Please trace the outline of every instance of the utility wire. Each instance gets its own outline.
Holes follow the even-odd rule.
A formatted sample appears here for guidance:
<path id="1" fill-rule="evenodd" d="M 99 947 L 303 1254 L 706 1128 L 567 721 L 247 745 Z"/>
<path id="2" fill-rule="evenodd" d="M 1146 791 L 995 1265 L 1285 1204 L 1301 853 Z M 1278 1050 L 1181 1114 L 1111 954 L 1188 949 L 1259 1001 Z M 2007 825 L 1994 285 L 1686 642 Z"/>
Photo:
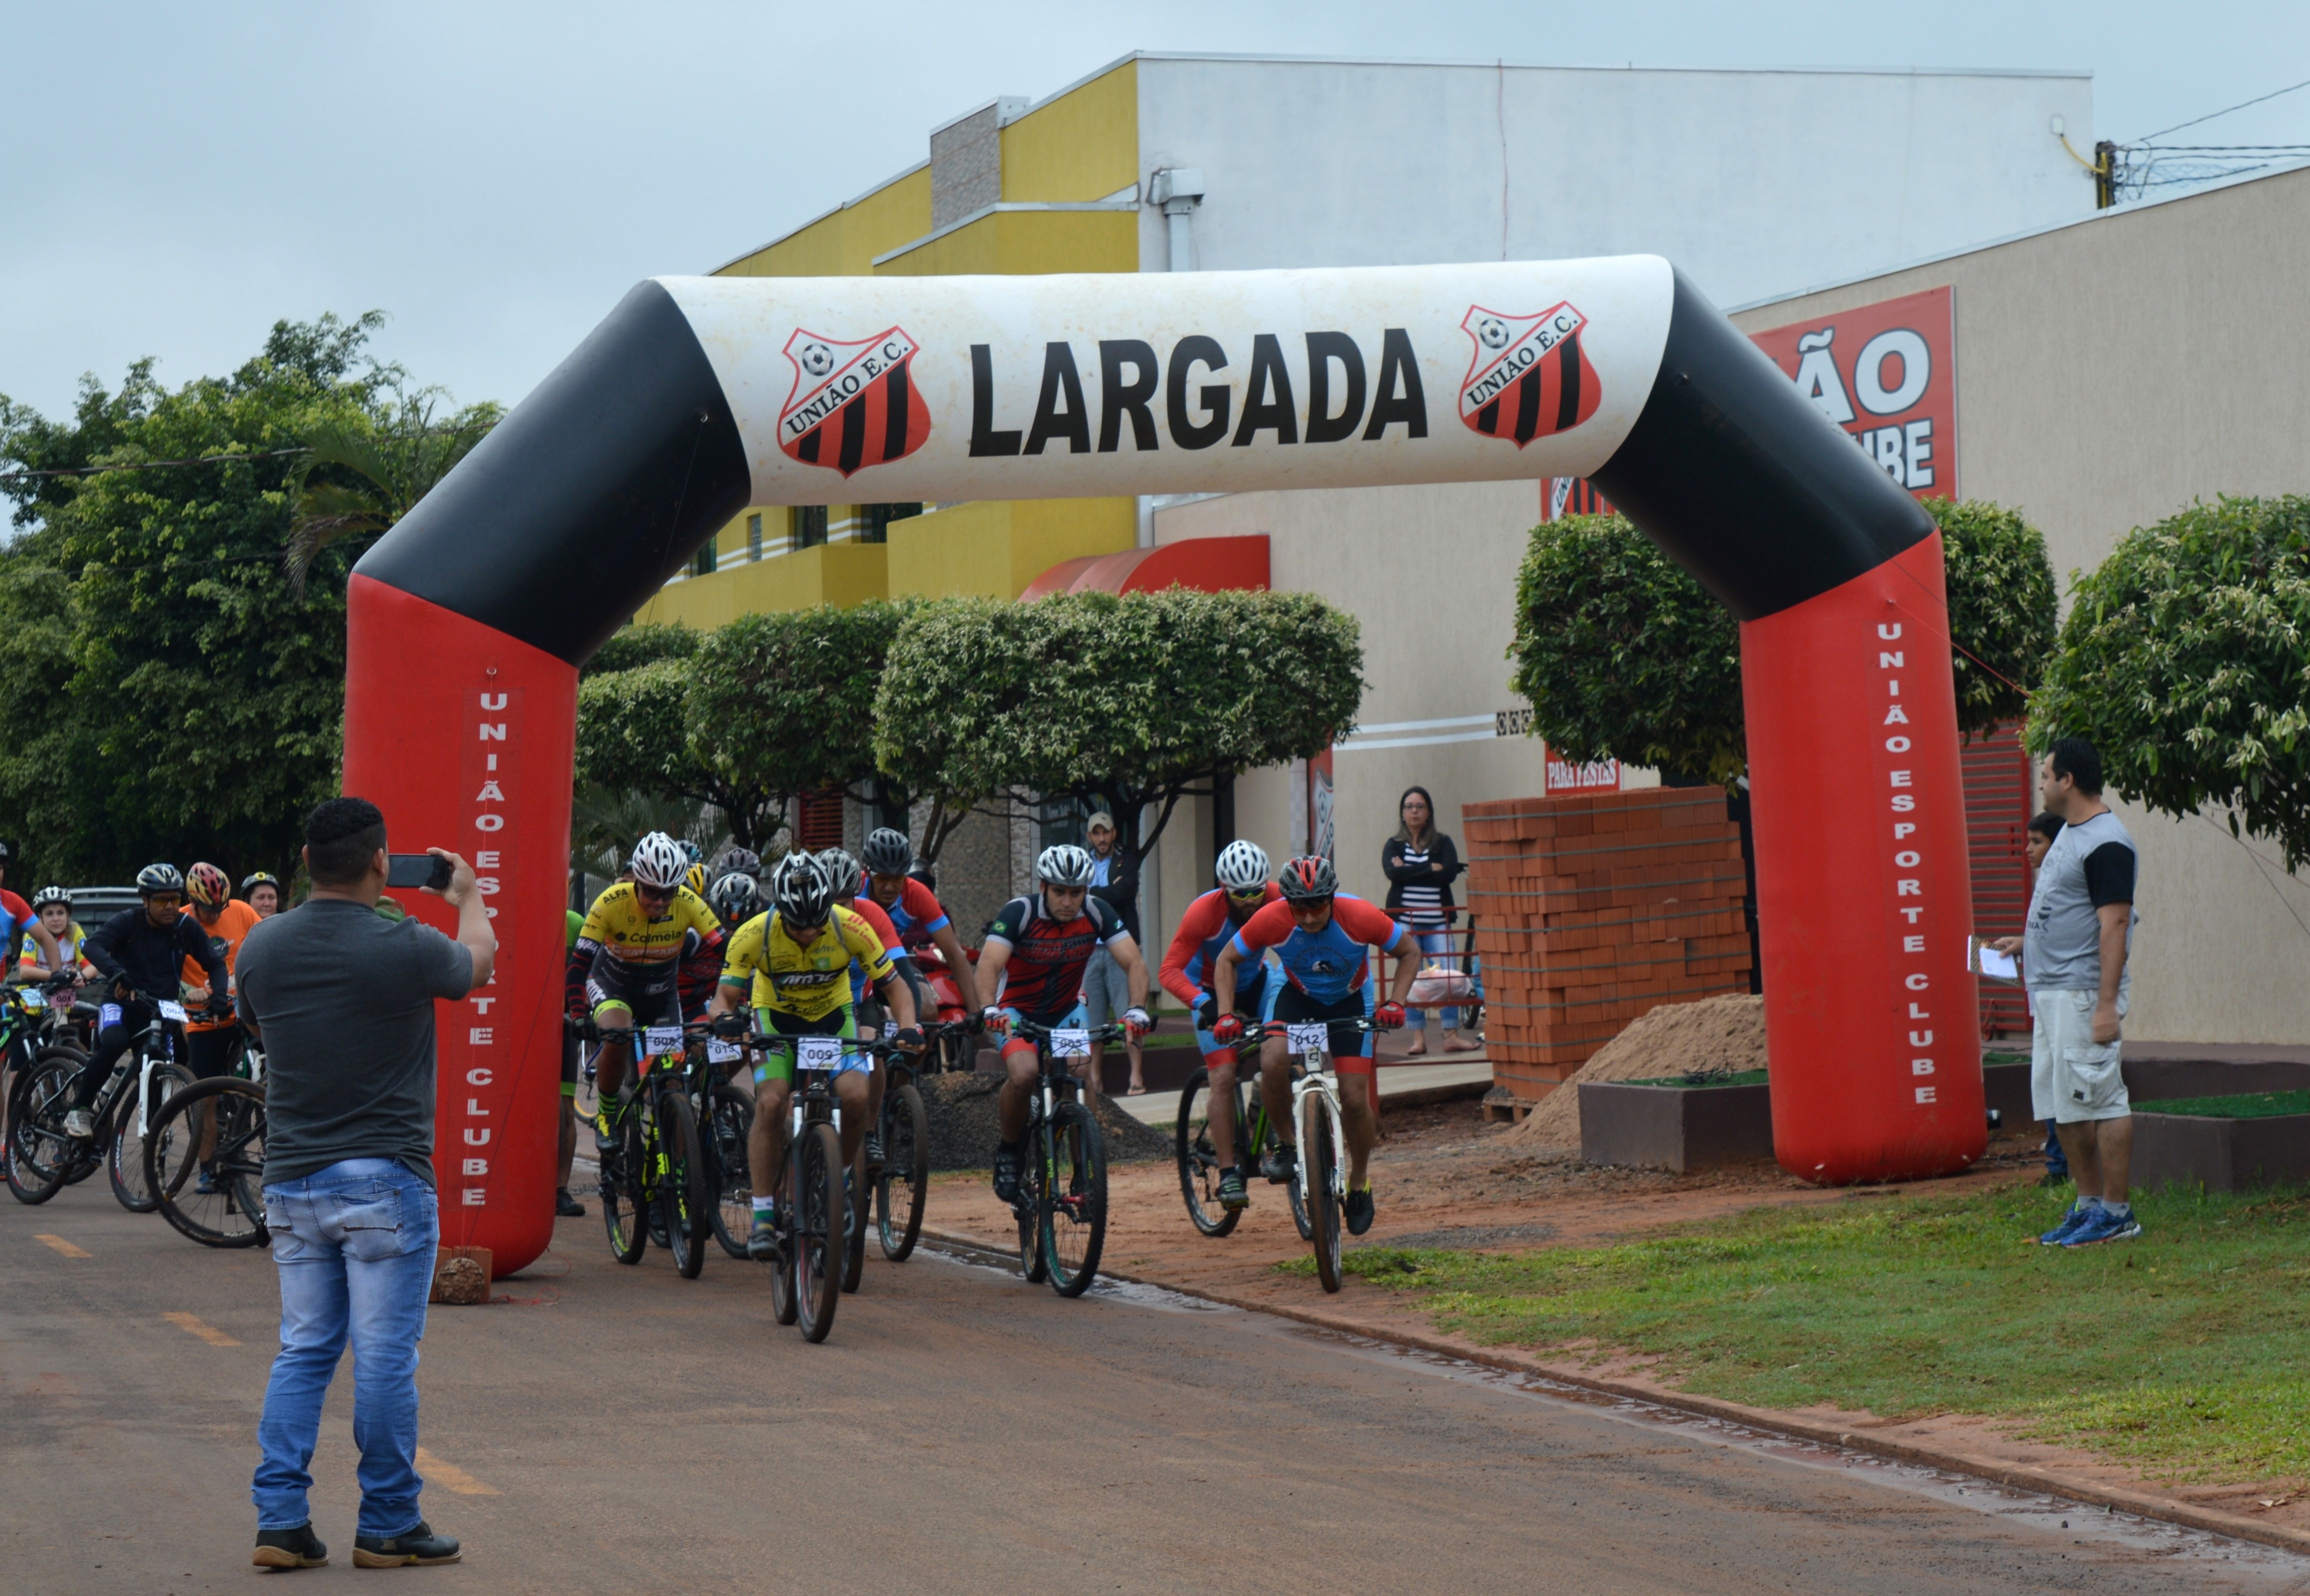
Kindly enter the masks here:
<path id="1" fill-rule="evenodd" d="M 2295 91 L 2310 86 L 2310 78 L 2295 84 L 2186 121 L 2142 137 L 2136 143 L 2144 143 L 2165 135 Z"/>

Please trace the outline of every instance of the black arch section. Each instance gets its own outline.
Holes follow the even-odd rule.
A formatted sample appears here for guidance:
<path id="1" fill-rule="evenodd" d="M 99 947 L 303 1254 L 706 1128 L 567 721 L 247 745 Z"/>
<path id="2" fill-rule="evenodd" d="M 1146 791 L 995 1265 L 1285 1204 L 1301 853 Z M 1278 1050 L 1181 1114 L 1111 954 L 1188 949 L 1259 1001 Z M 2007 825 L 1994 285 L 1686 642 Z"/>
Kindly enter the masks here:
<path id="1" fill-rule="evenodd" d="M 1750 621 L 1792 607 L 1873 568 L 1933 533 L 1931 515 L 1795 391 L 1794 385 L 1677 270 L 1670 331 L 1652 391 L 1632 430 L 1609 462 L 1588 479 L 1740 619 Z"/>
<path id="2" fill-rule="evenodd" d="M 732 410 L 687 319 L 661 284 L 647 281 L 635 287 L 582 344 L 356 564 L 355 571 L 473 619 L 575 664 L 582 664 L 709 535 L 747 506 L 751 475 Z"/>

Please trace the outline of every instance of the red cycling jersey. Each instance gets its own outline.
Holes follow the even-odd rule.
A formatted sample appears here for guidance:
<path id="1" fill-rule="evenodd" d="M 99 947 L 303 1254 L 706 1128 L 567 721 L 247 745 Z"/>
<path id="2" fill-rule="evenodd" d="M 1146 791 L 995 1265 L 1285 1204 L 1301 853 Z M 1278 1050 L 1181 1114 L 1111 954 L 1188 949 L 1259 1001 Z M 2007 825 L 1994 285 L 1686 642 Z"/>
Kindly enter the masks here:
<path id="1" fill-rule="evenodd" d="M 1229 913 L 1229 894 L 1215 888 L 1196 898 L 1185 913 L 1159 968 L 1158 976 L 1162 987 L 1193 1009 L 1211 989 L 1211 971 L 1220 948 L 1236 929 Z M 1238 988 L 1258 985 L 1264 980 L 1264 966 L 1255 965 L 1238 980 Z M 1280 899 L 1280 887 L 1270 881 L 1262 906 Z"/>

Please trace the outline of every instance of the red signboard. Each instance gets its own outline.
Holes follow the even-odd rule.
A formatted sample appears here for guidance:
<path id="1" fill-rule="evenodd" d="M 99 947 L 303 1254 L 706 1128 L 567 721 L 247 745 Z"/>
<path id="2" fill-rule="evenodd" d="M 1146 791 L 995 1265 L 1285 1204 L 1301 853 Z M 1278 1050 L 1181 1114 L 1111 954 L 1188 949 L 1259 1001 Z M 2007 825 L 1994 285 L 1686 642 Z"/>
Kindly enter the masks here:
<path id="1" fill-rule="evenodd" d="M 1796 383 L 1800 393 L 1846 431 L 1875 463 L 1918 497 L 1958 497 L 1955 424 L 1955 369 L 1951 290 L 1945 286 L 1752 334 L 1753 341 Z"/>

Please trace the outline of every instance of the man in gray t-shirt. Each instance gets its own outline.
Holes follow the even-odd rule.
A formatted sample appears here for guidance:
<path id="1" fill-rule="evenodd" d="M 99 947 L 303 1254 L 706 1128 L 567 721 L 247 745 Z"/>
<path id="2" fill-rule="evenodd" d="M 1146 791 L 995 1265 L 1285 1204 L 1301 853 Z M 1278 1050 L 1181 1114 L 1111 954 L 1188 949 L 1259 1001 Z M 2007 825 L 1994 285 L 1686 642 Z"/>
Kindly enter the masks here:
<path id="1" fill-rule="evenodd" d="M 2078 1200 L 2060 1226 L 2039 1239 L 2050 1245 L 2081 1245 L 2132 1238 L 2141 1230 L 2130 1208 L 2131 1109 L 2120 1064 L 2121 1027 L 2131 982 L 2126 969 L 2136 886 L 2136 850 L 2128 831 L 2101 800 L 2100 760 L 2085 739 L 2063 737 L 2054 744 L 2040 770 L 2043 807 L 2064 821 L 2037 872 L 2023 937 L 1998 939 L 2001 950 L 2019 952 L 2034 1017 L 2031 1086 L 2036 1116 L 2054 1120 L 2076 1184 Z"/>
<path id="2" fill-rule="evenodd" d="M 458 1541 L 432 1532 L 419 1513 L 417 1359 L 439 1232 L 433 1171 L 436 1000 L 456 1000 L 491 980 L 497 947 L 472 868 L 442 849 L 429 850 L 451 868 L 439 897 L 458 911 L 456 940 L 412 918 L 386 920 L 377 910 L 389 872 L 384 817 L 373 803 L 350 796 L 327 801 L 307 819 L 305 855 L 314 890 L 307 903 L 252 928 L 237 958 L 239 1013 L 266 1049 L 267 1136 L 262 1194 L 282 1297 L 282 1343 L 266 1391 L 252 1493 L 258 1514 L 256 1566 L 278 1569 L 319 1566 L 327 1556 L 309 1521 L 310 1463 L 329 1384 L 349 1342 L 354 1354 L 353 1432 L 360 1447 L 361 1501 L 352 1557 L 357 1567 L 458 1561 Z"/>

